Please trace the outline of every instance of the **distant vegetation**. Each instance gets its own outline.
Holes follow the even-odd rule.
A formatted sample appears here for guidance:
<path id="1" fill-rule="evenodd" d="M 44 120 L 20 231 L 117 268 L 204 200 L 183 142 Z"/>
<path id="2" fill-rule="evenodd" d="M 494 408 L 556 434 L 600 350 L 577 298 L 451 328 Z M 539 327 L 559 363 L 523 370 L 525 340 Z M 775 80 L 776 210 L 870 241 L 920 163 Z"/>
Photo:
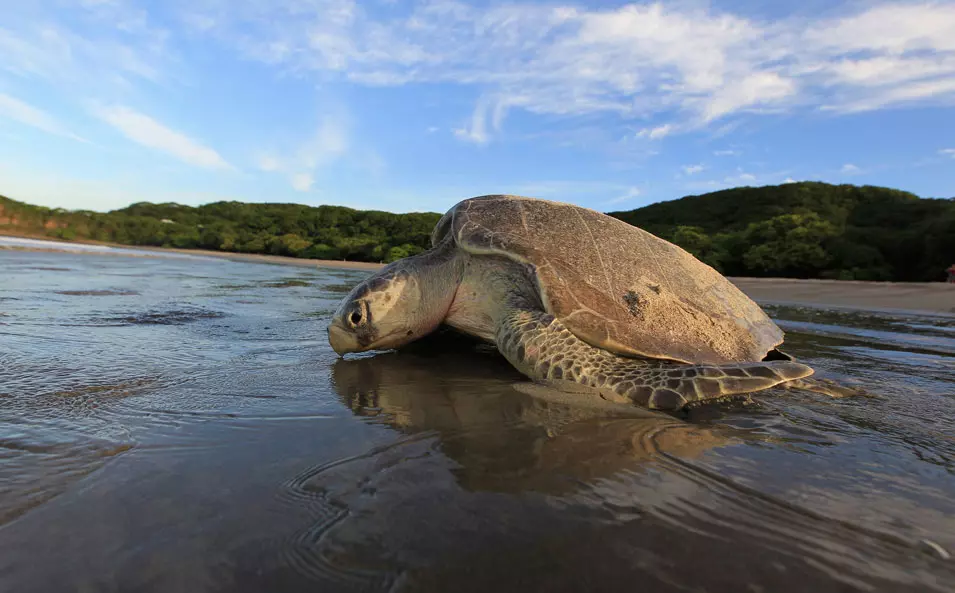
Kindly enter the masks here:
<path id="1" fill-rule="evenodd" d="M 432 213 L 395 214 L 377 211 L 362 211 L 336 206 L 313 207 L 293 204 L 218 202 L 196 207 L 167 203 L 160 204 L 140 203 L 106 213 L 53 209 L 25 204 L 0 196 L 0 234 L 6 229 L 23 234 L 39 235 L 67 240 L 84 239 L 133 245 L 191 248 L 312 258 L 378 262 L 391 261 L 421 252 L 429 246 L 430 234 L 440 215 Z"/>
<path id="2" fill-rule="evenodd" d="M 889 188 L 804 182 L 775 186 L 736 188 L 654 204 L 637 210 L 609 214 L 680 245 L 708 264 L 731 276 L 753 276 L 908 281 L 940 281 L 946 279 L 945 269 L 955 262 L 955 199 L 924 199 L 910 193 Z"/>
<path id="3" fill-rule="evenodd" d="M 943 281 L 946 268 L 955 262 L 955 199 L 924 199 L 906 192 L 887 188 L 806 182 L 755 188 L 737 188 L 674 200 L 611 215 L 678 244 L 726 275 L 909 281 Z M 388 262 L 426 250 L 438 213 L 395 214 L 330 206 L 220 202 L 194 207 L 172 204 L 139 203 L 106 213 L 52 209 L 30 205 L 0 196 L 0 232 L 65 239 L 87 239 L 133 245 L 205 249 L 314 258 Z"/>

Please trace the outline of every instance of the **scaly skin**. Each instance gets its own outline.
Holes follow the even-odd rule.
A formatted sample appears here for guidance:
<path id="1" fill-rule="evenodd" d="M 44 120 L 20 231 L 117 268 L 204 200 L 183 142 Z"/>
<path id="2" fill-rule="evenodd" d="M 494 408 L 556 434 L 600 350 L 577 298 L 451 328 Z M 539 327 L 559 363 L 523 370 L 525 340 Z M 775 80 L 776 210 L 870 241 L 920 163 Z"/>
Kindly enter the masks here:
<path id="1" fill-rule="evenodd" d="M 625 358 L 591 346 L 579 339 L 553 316 L 542 311 L 519 307 L 509 307 L 500 318 L 495 340 L 500 351 L 520 372 L 537 381 L 554 385 L 570 382 L 596 389 L 606 399 L 622 398 L 652 409 L 677 410 L 689 403 L 721 399 L 729 396 L 763 390 L 788 381 L 808 376 L 813 372 L 810 367 L 790 361 L 780 361 L 717 365 L 694 365 L 657 360 Z"/>

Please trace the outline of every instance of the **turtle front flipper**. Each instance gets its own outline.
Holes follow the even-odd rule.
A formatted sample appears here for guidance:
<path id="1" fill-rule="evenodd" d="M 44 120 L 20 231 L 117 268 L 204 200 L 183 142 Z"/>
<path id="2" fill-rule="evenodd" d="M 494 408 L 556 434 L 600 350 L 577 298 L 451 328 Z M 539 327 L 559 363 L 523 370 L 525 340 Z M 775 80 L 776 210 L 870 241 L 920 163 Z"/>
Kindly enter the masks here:
<path id="1" fill-rule="evenodd" d="M 763 390 L 785 382 L 811 375 L 814 371 L 806 365 L 789 361 L 777 361 L 716 365 L 699 365 L 653 360 L 621 357 L 591 346 L 578 338 L 552 315 L 539 311 L 523 309 L 510 309 L 502 318 L 496 333 L 496 343 L 501 352 L 520 372 L 537 381 L 554 385 L 569 382 L 591 387 L 604 398 L 612 401 L 621 397 L 652 409 L 677 410 L 690 403 L 717 399 Z"/>

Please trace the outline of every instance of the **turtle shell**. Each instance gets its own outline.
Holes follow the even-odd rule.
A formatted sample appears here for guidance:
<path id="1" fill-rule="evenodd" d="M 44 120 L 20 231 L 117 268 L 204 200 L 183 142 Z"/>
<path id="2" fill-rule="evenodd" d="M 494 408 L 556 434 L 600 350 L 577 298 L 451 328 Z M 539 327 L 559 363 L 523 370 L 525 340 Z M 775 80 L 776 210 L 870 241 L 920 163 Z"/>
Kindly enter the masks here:
<path id="1" fill-rule="evenodd" d="M 757 362 L 783 341 L 783 332 L 759 306 L 717 271 L 674 244 L 603 213 L 569 204 L 508 195 L 488 195 L 465 200 L 455 205 L 439 220 L 431 236 L 435 246 L 450 234 L 458 247 L 473 254 L 498 254 L 528 265 L 534 270 L 543 306 L 579 338 L 594 346 L 623 355 L 648 357 L 695 363 Z"/>

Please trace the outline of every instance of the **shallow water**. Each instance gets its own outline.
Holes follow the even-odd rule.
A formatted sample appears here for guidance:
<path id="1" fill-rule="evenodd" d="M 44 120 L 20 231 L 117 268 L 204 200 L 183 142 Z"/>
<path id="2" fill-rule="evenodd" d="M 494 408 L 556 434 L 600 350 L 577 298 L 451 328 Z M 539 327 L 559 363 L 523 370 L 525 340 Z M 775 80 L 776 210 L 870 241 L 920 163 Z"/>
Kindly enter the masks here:
<path id="1" fill-rule="evenodd" d="M 682 418 L 639 411 L 620 417 L 545 402 L 524 388 L 525 380 L 491 350 L 445 335 L 402 351 L 339 360 L 326 344 L 325 323 L 341 296 L 366 272 L 299 268 L 203 259 L 0 251 L 0 591 L 631 591 L 637 582 L 646 591 L 953 591 L 955 585 L 955 477 L 955 318 L 766 307 L 787 332 L 787 350 L 816 368 L 818 375 L 862 386 L 875 398 L 834 400 L 796 390 L 771 390 L 738 405 L 701 408 Z"/>

